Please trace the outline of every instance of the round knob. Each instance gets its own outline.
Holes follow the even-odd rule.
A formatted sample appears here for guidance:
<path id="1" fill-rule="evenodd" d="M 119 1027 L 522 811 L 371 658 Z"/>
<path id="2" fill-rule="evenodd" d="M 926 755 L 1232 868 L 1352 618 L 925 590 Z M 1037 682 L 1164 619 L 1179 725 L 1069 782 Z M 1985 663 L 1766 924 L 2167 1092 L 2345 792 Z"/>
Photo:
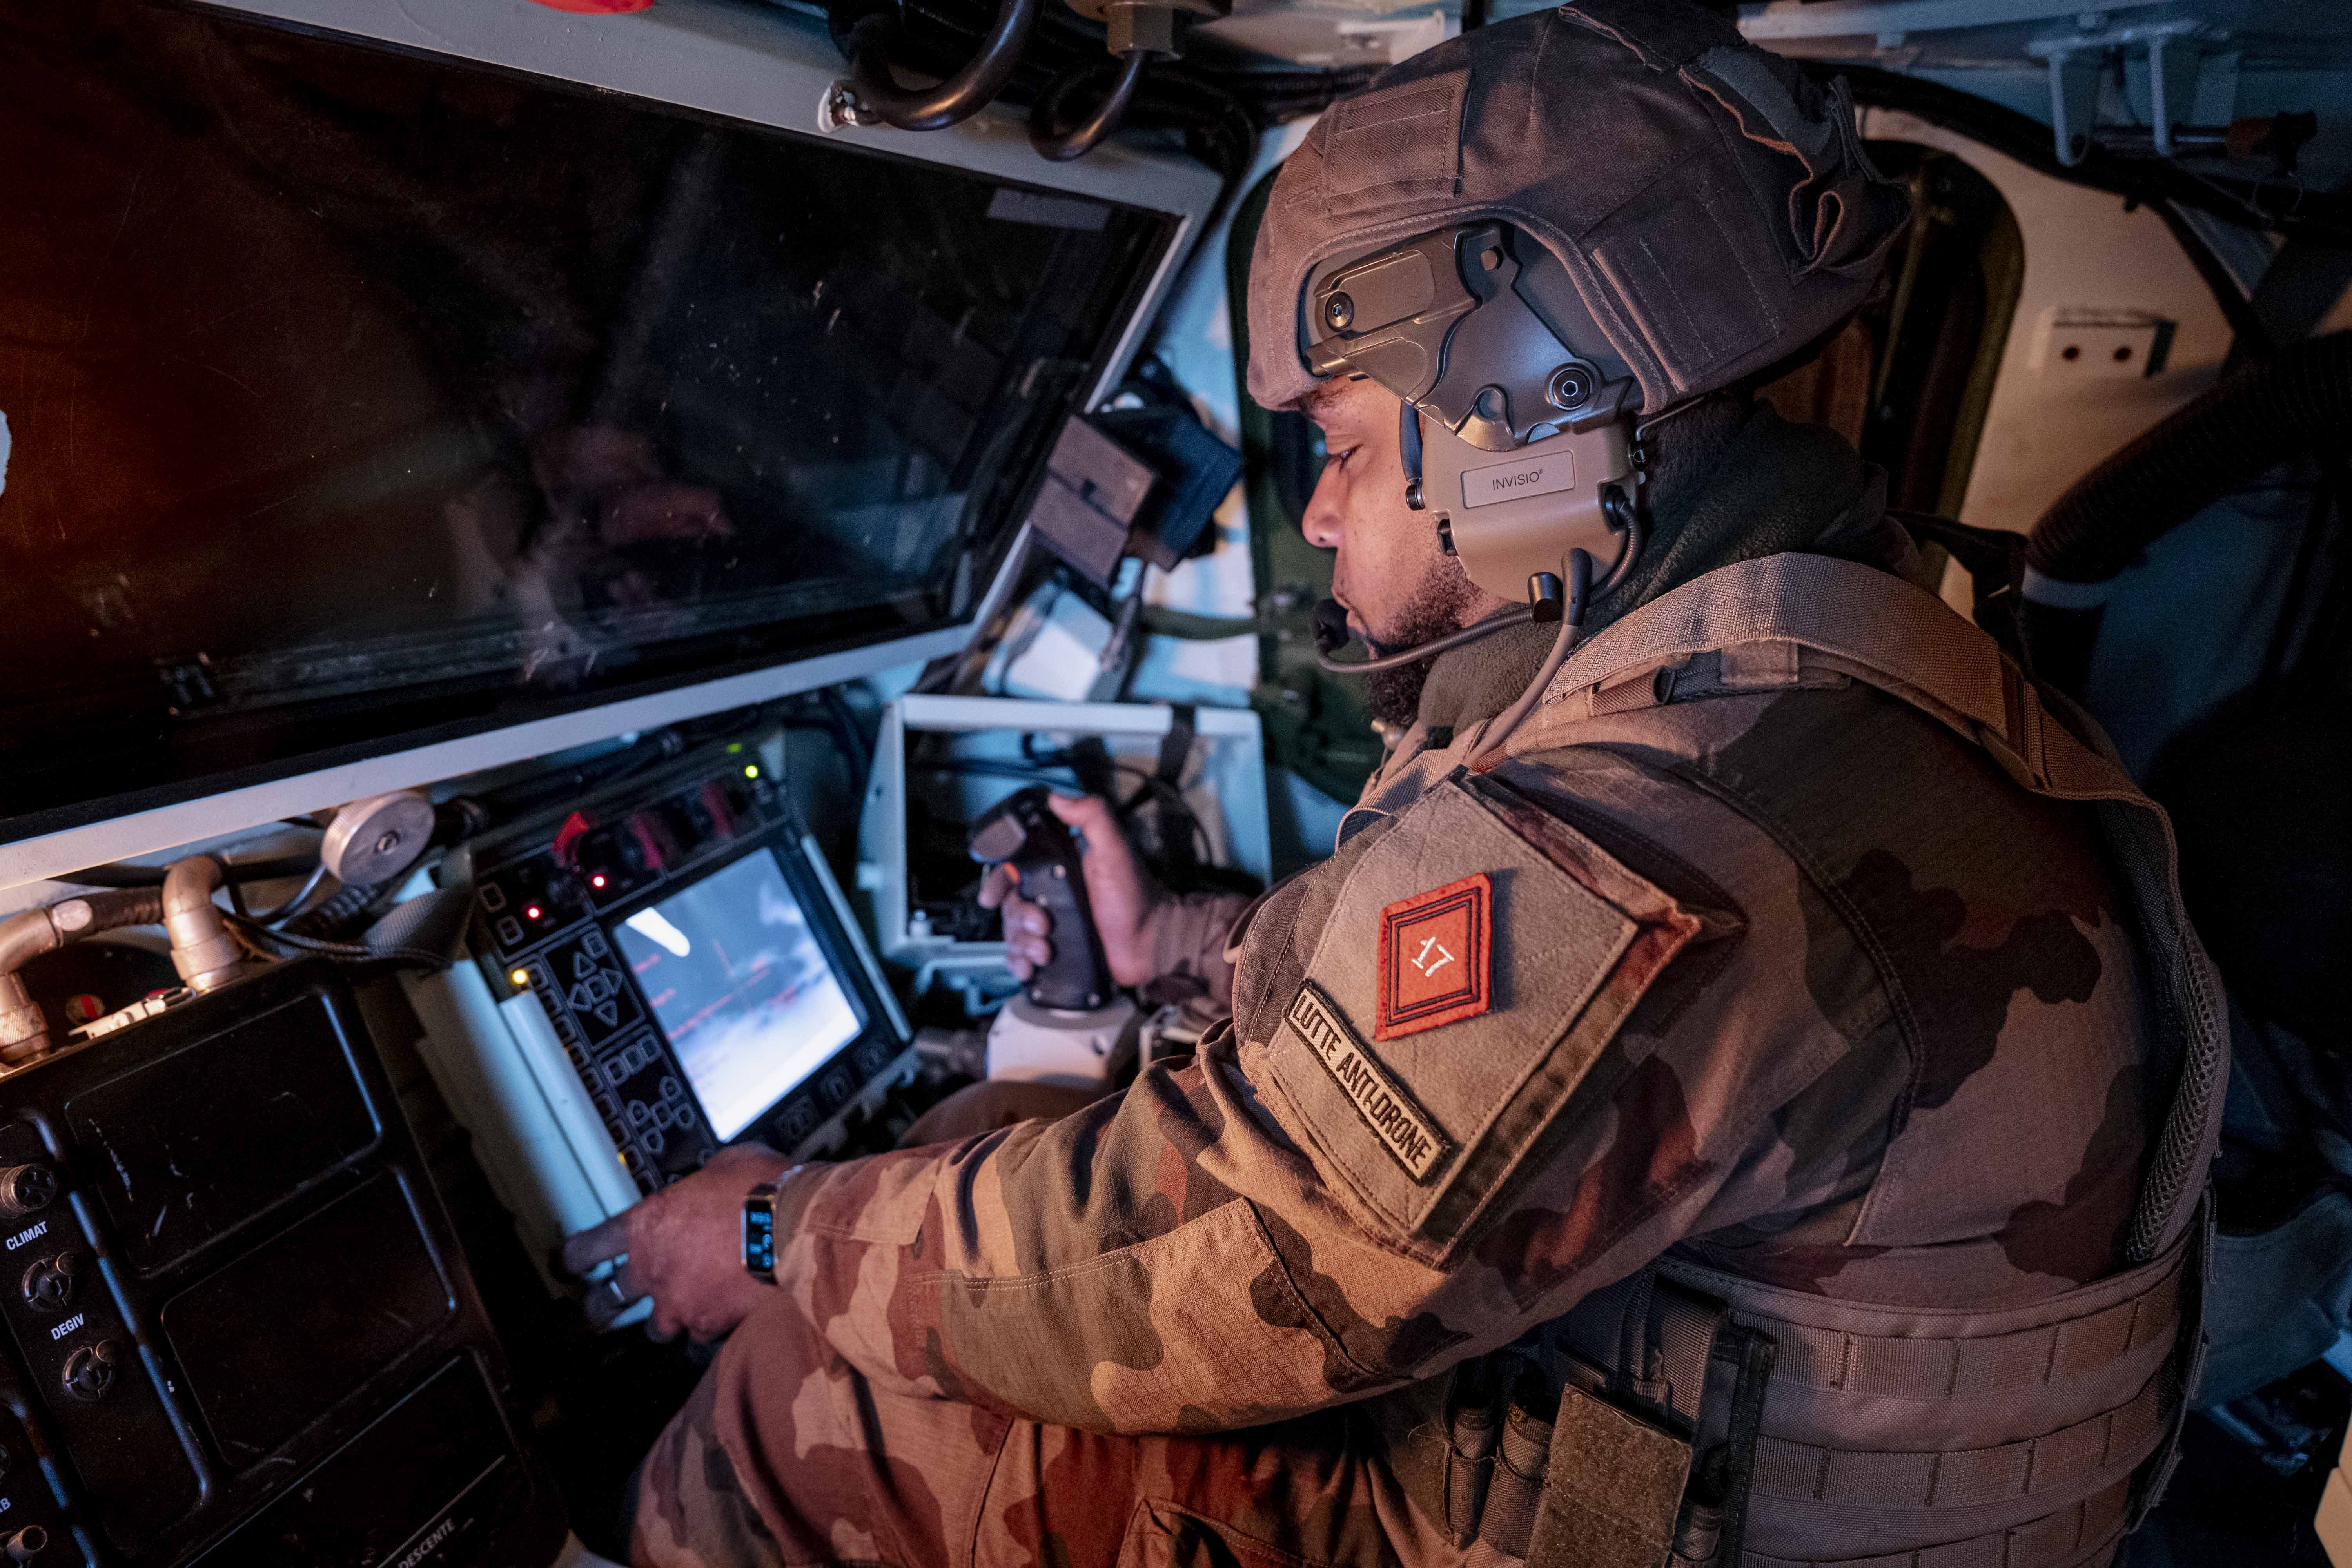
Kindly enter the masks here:
<path id="1" fill-rule="evenodd" d="M 39 1163 L 28 1163 L 0 1169 L 0 1214 L 12 1215 L 28 1214 L 45 1207 L 56 1200 L 59 1191 L 58 1179 L 53 1167 Z"/>
<path id="2" fill-rule="evenodd" d="M 28 1525 L 16 1531 L 6 1539 L 5 1549 L 8 1558 L 18 1563 L 29 1562 L 44 1550 L 48 1542 L 46 1531 L 37 1525 Z"/>
<path id="3" fill-rule="evenodd" d="M 61 1310 L 74 1300 L 82 1263 L 78 1252 L 68 1251 L 55 1258 L 37 1261 L 28 1268 L 22 1284 L 23 1294 L 28 1304 L 41 1310 Z"/>
<path id="4" fill-rule="evenodd" d="M 100 1342 L 95 1345 L 77 1349 L 68 1360 L 62 1375 L 65 1391 L 73 1397 L 86 1401 L 95 1401 L 104 1398 L 113 1386 L 117 1373 L 116 1350 L 110 1342 Z"/>

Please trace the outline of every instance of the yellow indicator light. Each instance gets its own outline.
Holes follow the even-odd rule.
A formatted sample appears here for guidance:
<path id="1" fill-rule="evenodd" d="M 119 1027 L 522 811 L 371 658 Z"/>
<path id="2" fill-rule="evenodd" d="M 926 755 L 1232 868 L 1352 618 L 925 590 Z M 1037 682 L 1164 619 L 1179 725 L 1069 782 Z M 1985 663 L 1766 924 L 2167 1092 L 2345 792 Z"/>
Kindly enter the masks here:
<path id="1" fill-rule="evenodd" d="M 526 987 L 530 982 L 530 973 L 526 969 L 518 968 L 510 973 L 510 980 L 518 987 Z"/>
<path id="2" fill-rule="evenodd" d="M 757 764 L 746 764 L 743 770 L 746 778 L 757 779 L 760 775 L 760 770 Z"/>

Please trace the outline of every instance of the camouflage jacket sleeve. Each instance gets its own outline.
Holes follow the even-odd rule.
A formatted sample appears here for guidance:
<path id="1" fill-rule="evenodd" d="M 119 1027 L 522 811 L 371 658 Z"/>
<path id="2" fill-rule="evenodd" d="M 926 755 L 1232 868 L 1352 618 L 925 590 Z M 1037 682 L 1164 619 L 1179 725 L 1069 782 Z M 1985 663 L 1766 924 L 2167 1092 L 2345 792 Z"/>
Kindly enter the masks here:
<path id="1" fill-rule="evenodd" d="M 1186 1068 L 1147 1072 L 1130 1089 L 1072 1118 L 803 1173 L 782 1194 L 781 1280 L 846 1360 L 880 1384 L 1103 1432 L 1192 1431 L 1247 1426 L 1367 1395 L 1507 1342 L 1688 1236 L 1805 1211 L 1835 1195 L 1851 1165 L 1832 1149 L 1790 1150 L 1782 1131 L 1809 1095 L 1902 1079 L 1874 1068 L 1841 1086 L 1831 1071 L 1885 1040 L 1885 1005 L 1863 960 L 1771 837 L 1701 791 L 1633 768 L 1603 768 L 1585 832 L 1520 790 L 1457 774 L 1266 900 L 1251 918 L 1234 984 L 1235 1018 Z M 1657 848 L 1659 823 L 1672 824 L 1675 852 Z"/>
<path id="2" fill-rule="evenodd" d="M 1163 1003 L 1197 1003 L 1200 1010 L 1215 1016 L 1229 1009 L 1234 969 L 1227 956 L 1228 935 L 1252 901 L 1244 894 L 1203 891 L 1173 896 L 1163 908 L 1154 929 L 1152 964 L 1155 978 L 1146 989 L 1150 999 Z"/>

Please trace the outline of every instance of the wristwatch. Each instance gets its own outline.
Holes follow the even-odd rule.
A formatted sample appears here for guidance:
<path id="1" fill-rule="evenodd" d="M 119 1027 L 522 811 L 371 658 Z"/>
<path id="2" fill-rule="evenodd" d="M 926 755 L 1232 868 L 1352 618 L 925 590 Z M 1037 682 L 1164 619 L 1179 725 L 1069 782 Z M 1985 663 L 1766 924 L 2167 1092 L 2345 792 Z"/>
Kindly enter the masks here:
<path id="1" fill-rule="evenodd" d="M 795 1166 L 772 1182 L 758 1184 L 745 1194 L 742 1210 L 742 1244 L 744 1267 L 749 1273 L 764 1282 L 773 1284 L 776 1250 L 774 1200 L 781 1185 L 802 1167 Z"/>

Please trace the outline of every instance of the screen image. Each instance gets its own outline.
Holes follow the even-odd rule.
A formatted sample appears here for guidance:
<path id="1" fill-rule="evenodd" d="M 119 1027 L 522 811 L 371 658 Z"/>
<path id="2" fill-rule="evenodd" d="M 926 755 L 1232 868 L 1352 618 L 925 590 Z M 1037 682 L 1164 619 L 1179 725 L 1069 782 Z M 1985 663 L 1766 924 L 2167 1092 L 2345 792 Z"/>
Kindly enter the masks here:
<path id="1" fill-rule="evenodd" d="M 754 854 L 627 918 L 613 933 L 719 1137 L 730 1139 L 860 1033 L 862 1023 L 771 855 Z"/>

